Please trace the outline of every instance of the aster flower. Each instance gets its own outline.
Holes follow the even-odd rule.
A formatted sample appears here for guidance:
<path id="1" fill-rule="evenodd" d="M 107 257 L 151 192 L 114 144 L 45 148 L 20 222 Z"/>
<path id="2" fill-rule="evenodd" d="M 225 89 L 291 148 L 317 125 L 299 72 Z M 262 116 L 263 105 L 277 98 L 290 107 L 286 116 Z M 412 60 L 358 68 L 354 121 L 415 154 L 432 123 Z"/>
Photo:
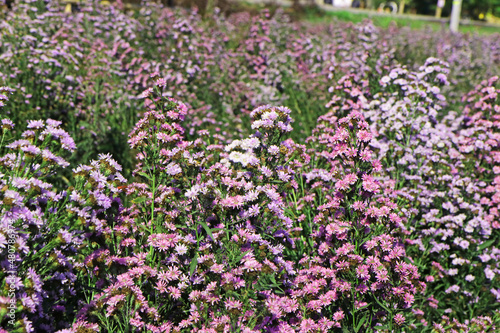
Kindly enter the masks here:
<path id="1" fill-rule="evenodd" d="M 45 126 L 45 122 L 42 120 L 30 120 L 29 119 L 27 128 L 32 129 L 38 130 L 44 128 Z"/>
<path id="2" fill-rule="evenodd" d="M 2 128 L 3 131 L 7 131 L 13 129 L 14 127 L 14 123 L 9 119 L 5 118 L 1 120 Z M 1 100 L 0 102 L 1 104 Z"/>
<path id="3" fill-rule="evenodd" d="M 181 167 L 177 164 L 173 162 L 171 162 L 167 167 L 166 171 L 168 175 L 174 176 L 179 174 L 183 172 L 182 171 Z"/>

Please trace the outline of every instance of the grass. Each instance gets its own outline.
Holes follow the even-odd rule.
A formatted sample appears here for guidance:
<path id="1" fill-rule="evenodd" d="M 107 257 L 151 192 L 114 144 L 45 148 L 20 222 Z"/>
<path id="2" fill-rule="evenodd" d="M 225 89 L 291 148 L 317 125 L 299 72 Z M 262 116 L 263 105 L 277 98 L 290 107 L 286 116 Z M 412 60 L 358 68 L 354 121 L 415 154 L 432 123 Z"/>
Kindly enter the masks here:
<path id="1" fill-rule="evenodd" d="M 368 19 L 372 20 L 375 25 L 381 27 L 386 28 L 391 24 L 395 23 L 399 27 L 408 27 L 412 29 L 426 29 L 430 28 L 435 31 L 438 31 L 449 28 L 447 23 L 432 22 L 423 20 L 375 15 L 371 15 L 363 13 L 355 13 L 348 11 L 325 11 L 319 8 L 309 8 L 305 10 L 303 18 L 308 21 L 314 23 L 321 23 L 330 22 L 334 20 L 346 21 L 356 23 L 362 22 L 363 20 Z M 460 32 L 465 33 L 487 34 L 500 33 L 500 27 L 479 26 L 467 25 L 460 25 Z"/>
<path id="2" fill-rule="evenodd" d="M 313 23 L 327 23 L 336 20 L 344 21 L 348 22 L 359 23 L 366 19 L 370 19 L 375 25 L 386 29 L 391 24 L 395 24 L 399 27 L 408 27 L 412 29 L 431 29 L 435 31 L 439 31 L 448 29 L 448 23 L 444 23 L 421 20 L 409 17 L 405 18 L 385 16 L 373 14 L 359 13 L 355 13 L 343 10 L 335 11 L 326 11 L 318 7 L 305 7 L 294 9 L 290 7 L 284 10 L 295 19 L 304 20 Z M 465 25 L 461 25 L 459 29 L 463 33 L 475 33 L 485 35 L 489 34 L 500 33 L 500 27 Z M 246 10 L 255 12 L 268 7 L 272 14 L 278 7 L 271 4 L 257 4 L 243 1 L 238 3 L 237 11 Z"/>

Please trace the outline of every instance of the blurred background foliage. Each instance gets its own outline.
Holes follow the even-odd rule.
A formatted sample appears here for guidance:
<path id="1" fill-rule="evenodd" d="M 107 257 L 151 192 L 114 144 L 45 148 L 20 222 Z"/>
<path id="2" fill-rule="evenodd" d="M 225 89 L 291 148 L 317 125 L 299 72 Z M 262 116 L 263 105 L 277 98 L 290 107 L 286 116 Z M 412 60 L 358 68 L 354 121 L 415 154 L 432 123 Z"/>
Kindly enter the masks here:
<path id="1" fill-rule="evenodd" d="M 479 19 L 484 19 L 488 13 L 494 16 L 500 16 L 500 0 L 462 0 L 462 18 Z M 438 1 L 436 0 L 405 0 L 405 12 L 424 15 L 434 15 Z M 443 17 L 449 16 L 451 14 L 452 0 L 446 0 L 442 13 Z M 380 4 L 388 1 L 382 0 L 372 0 L 372 6 L 377 9 Z M 394 1 L 400 5 L 402 0 Z M 367 0 L 365 4 L 370 3 Z"/>

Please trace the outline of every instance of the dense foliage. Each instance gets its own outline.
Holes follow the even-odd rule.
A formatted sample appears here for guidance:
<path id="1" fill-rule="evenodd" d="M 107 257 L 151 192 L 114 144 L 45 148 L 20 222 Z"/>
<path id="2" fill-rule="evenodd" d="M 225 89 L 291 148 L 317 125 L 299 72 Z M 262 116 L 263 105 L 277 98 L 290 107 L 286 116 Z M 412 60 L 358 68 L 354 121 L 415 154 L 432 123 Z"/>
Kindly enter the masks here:
<path id="1" fill-rule="evenodd" d="M 57 3 L 17 2 L 0 24 L 0 106 L 2 131 L 0 152 L 0 332 L 369 332 L 374 331 L 495 332 L 500 327 L 500 220 L 500 96 L 500 34 L 484 37 L 374 27 L 371 23 L 318 25 L 291 22 L 281 13 L 218 15 L 201 20 L 197 13 L 146 5 L 140 12 L 126 13 L 115 7 L 83 7 L 76 13 L 66 15 Z"/>

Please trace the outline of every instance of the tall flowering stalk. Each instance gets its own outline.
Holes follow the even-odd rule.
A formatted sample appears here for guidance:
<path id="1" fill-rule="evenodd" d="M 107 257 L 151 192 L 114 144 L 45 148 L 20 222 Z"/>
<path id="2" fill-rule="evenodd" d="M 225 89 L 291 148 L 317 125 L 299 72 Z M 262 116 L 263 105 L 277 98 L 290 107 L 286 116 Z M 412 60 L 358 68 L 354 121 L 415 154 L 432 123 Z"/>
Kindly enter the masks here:
<path id="1" fill-rule="evenodd" d="M 407 325 L 404 313 L 413 306 L 414 295 L 425 290 L 425 283 L 421 282 L 417 268 L 406 255 L 402 237 L 405 230 L 396 204 L 382 194 L 383 187 L 377 180 L 377 175 L 381 170 L 381 163 L 373 158 L 369 146 L 372 136 L 367 123 L 359 112 L 353 112 L 339 120 L 331 113 L 320 118 L 317 127 L 309 141 L 314 153 L 312 157 L 315 167 L 305 174 L 307 193 L 304 197 L 313 198 L 314 226 L 310 236 L 313 240 L 313 254 L 307 255 L 299 262 L 305 267 L 299 270 L 294 282 L 295 288 L 292 293 L 307 309 L 306 315 L 302 320 L 303 325 L 311 325 L 312 329 L 326 330 L 335 327 L 349 327 L 355 331 L 363 331 L 375 328 L 397 329 Z"/>
<path id="2" fill-rule="evenodd" d="M 1 201 L 0 215 L 1 227 L 1 265 L 0 280 L 2 284 L 1 325 L 13 332 L 51 332 L 65 328 L 72 323 L 82 298 L 90 294 L 96 285 L 90 275 L 81 274 L 85 269 L 82 261 L 92 248 L 106 247 L 110 242 L 97 243 L 105 232 L 111 230 L 105 225 L 114 220 L 113 213 L 119 210 L 120 204 L 116 199 L 118 187 L 125 180 L 117 171 L 121 168 L 108 156 L 102 156 L 88 166 L 81 166 L 75 170 L 77 178 L 73 186 L 60 189 L 60 180 L 55 176 L 70 165 L 66 159 L 76 148 L 74 141 L 61 127 L 61 122 L 49 119 L 28 121 L 27 128 L 16 141 L 12 135 L 15 124 L 8 119 L 3 119 L 0 163 Z M 4 93 L 12 91 L 2 87 L 0 91 Z M 79 181 L 78 177 L 87 177 L 88 181 Z M 72 183 L 66 179 L 67 185 Z"/>
<path id="3" fill-rule="evenodd" d="M 143 180 L 129 185 L 126 190 L 133 205 L 122 214 L 124 236 L 119 247 L 120 256 L 110 258 L 110 262 L 121 262 L 129 268 L 116 276 L 81 315 L 88 321 L 75 324 L 75 329 L 98 318 L 107 330 L 130 327 L 160 331 L 179 331 L 190 327 L 194 329 L 257 330 L 272 326 L 265 301 L 284 288 L 284 281 L 294 272 L 293 263 L 284 260 L 283 249 L 293 245 L 288 230 L 293 222 L 285 213 L 284 188 L 290 184 L 295 187 L 293 166 L 288 162 L 297 155 L 293 146 L 282 139 L 291 129 L 290 110 L 284 108 L 262 107 L 253 111 L 255 135 L 224 146 L 200 131 L 200 139 L 186 142 L 182 122 L 187 110 L 183 104 L 163 96 L 162 80 L 158 79 L 154 89 L 148 90 L 145 94 L 151 101 L 150 108 L 136 126 L 130 137 L 131 147 L 137 150 L 138 165 L 135 174 Z"/>
<path id="4" fill-rule="evenodd" d="M 9 331 L 51 331 L 59 327 L 64 327 L 69 319 L 65 312 L 72 310 L 65 307 L 75 306 L 68 301 L 68 296 L 74 291 L 75 273 L 71 256 L 82 241 L 73 234 L 63 219 L 58 218 L 58 212 L 66 201 L 65 193 L 58 190 L 51 182 L 57 171 L 69 165 L 64 157 L 76 149 L 73 140 L 60 126 L 60 122 L 52 120 L 29 121 L 27 128 L 18 140 L 11 138 L 14 125 L 9 119 L 2 119 L 2 141 L 0 163 L 1 204 L 0 209 L 0 233 L 1 263 L 0 280 L 2 285 L 1 320 L 2 327 L 9 327 Z M 0 88 L 1 93 L 10 92 L 5 88 Z"/>
<path id="5" fill-rule="evenodd" d="M 371 97 L 367 92 L 359 96 L 361 88 L 346 88 L 347 92 L 356 90 L 356 95 L 344 97 L 343 108 L 339 108 L 336 96 L 331 101 L 335 114 L 342 114 L 342 109 L 357 108 L 371 121 L 371 128 L 375 136 L 371 144 L 384 165 L 384 178 L 389 177 L 395 180 L 394 189 L 389 195 L 399 201 L 410 234 L 407 240 L 407 250 L 416 259 L 415 263 L 426 275 L 428 289 L 420 307 L 426 311 L 414 309 L 413 316 L 424 326 L 430 326 L 427 320 L 439 322 L 442 315 L 456 316 L 466 322 L 479 315 L 491 314 L 496 307 L 493 297 L 496 287 L 488 297 L 479 297 L 479 284 L 474 284 L 476 279 L 483 281 L 485 273 L 475 274 L 468 265 L 483 259 L 482 251 L 491 246 L 493 218 L 488 221 L 485 204 L 490 202 L 478 194 L 484 188 L 493 189 L 487 184 L 493 180 L 483 171 L 491 170 L 494 153 L 489 153 L 497 144 L 489 120 L 478 121 L 482 116 L 479 111 L 472 117 L 460 117 L 454 112 L 439 116 L 439 112 L 447 103 L 441 92 L 442 86 L 447 84 L 447 65 L 435 59 L 430 59 L 416 72 L 396 67 L 380 79 L 381 91 Z M 485 110 L 494 110 L 493 105 L 482 101 L 495 99 L 493 88 L 480 87 L 485 95 L 482 99 L 477 91 L 470 94 L 469 102 L 480 96 L 480 101 L 470 105 Z M 459 308 L 472 308 L 474 314 L 464 314 Z M 487 267 L 488 276 L 493 277 L 494 268 Z M 487 307 L 480 299 L 492 299 Z M 469 106 L 467 113 L 473 114 Z"/>

